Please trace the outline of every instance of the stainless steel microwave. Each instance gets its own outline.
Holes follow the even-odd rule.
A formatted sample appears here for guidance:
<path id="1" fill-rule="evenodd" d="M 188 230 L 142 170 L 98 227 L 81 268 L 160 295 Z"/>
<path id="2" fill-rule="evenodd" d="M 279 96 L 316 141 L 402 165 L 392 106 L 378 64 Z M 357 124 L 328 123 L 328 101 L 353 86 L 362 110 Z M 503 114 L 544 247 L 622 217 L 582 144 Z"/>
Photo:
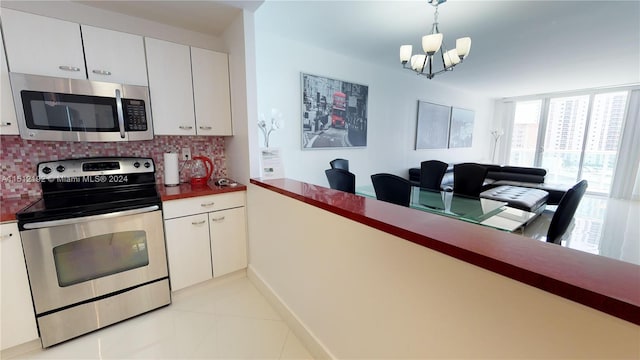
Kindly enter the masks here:
<path id="1" fill-rule="evenodd" d="M 15 73 L 9 73 L 21 138 L 29 140 L 105 142 L 118 141 L 149 140 L 153 139 L 153 131 L 148 87 L 84 80 L 61 78 Z"/>

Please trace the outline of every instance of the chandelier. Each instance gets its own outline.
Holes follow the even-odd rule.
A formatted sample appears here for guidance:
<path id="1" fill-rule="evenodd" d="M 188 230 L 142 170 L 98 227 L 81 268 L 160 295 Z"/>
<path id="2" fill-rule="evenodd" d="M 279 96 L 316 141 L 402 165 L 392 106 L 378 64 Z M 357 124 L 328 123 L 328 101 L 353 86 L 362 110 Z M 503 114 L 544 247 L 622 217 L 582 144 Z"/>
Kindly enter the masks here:
<path id="1" fill-rule="evenodd" d="M 435 7 L 434 20 L 432 27 L 431 34 L 422 37 L 422 47 L 425 54 L 418 54 L 412 55 L 412 45 L 402 45 L 400 48 L 400 60 L 404 68 L 414 71 L 419 75 L 423 75 L 430 79 L 437 75 L 446 71 L 450 71 L 464 59 L 469 53 L 471 45 L 471 37 L 465 37 L 456 40 L 456 48 L 447 51 L 443 44 L 443 35 L 438 28 L 438 6 L 447 0 L 428 0 L 429 4 Z M 434 62 L 436 57 L 441 59 L 442 69 L 438 70 L 434 70 L 435 65 Z M 439 57 L 435 54 L 439 52 Z"/>

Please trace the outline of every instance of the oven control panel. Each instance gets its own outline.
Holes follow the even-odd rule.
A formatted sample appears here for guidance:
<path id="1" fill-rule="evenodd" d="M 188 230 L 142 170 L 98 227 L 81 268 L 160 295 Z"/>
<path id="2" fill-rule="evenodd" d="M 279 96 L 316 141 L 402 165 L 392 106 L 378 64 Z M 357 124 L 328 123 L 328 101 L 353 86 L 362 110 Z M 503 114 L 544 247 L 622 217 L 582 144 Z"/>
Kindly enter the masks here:
<path id="1" fill-rule="evenodd" d="M 155 173 L 155 165 L 152 158 L 129 157 L 123 158 L 104 158 L 99 158 L 70 159 L 44 162 L 38 164 L 38 177 L 43 180 L 49 180 L 76 177 L 107 175 L 119 175 L 134 174 Z"/>

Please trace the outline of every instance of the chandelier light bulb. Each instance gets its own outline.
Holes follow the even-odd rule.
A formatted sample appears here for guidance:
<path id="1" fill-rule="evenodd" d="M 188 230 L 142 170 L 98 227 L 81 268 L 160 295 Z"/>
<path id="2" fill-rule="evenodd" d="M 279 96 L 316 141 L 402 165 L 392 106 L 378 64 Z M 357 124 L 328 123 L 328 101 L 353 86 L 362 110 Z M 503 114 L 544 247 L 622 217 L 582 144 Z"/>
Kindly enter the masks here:
<path id="1" fill-rule="evenodd" d="M 443 33 L 436 33 L 428 35 L 422 37 L 422 44 L 423 50 L 426 54 L 430 56 L 436 53 L 440 48 L 442 43 L 443 37 Z"/>
<path id="2" fill-rule="evenodd" d="M 463 59 L 469 54 L 471 45 L 471 38 L 469 37 L 464 37 L 456 40 L 456 49 L 460 58 Z"/>
<path id="3" fill-rule="evenodd" d="M 456 49 L 452 49 L 443 54 L 445 68 L 450 68 L 460 63 L 460 58 L 458 54 Z"/>
<path id="4" fill-rule="evenodd" d="M 411 66 L 414 71 L 422 72 L 426 59 L 426 55 L 418 54 L 420 55 L 413 55 L 411 58 Z"/>
<path id="5" fill-rule="evenodd" d="M 412 45 L 402 45 L 400 48 L 400 60 L 403 64 L 409 61 L 411 57 L 412 53 Z"/>

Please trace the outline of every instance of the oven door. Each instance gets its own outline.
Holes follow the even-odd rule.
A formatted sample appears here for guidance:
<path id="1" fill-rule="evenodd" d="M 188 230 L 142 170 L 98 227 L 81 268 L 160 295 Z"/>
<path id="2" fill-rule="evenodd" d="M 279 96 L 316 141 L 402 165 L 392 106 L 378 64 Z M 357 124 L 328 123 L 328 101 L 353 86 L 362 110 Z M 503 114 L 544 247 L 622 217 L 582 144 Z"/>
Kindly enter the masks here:
<path id="1" fill-rule="evenodd" d="M 45 222 L 24 224 L 24 227 L 33 229 L 21 231 L 21 236 L 36 314 L 38 315 L 64 307 L 76 305 L 117 292 L 135 288 L 168 277 L 162 214 L 158 206 L 154 205 L 150 207 L 98 215 Z"/>

